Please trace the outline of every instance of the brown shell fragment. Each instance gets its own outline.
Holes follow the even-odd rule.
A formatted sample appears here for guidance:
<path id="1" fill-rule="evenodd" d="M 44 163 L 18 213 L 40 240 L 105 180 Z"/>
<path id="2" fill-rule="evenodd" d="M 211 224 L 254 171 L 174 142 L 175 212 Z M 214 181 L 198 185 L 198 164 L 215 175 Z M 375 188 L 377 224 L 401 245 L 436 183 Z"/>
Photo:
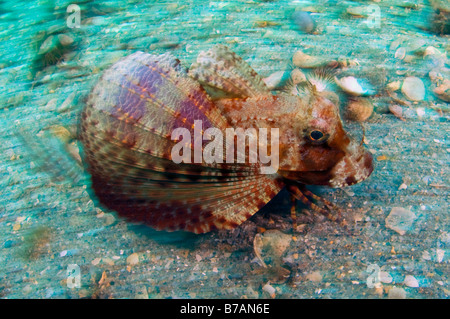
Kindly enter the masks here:
<path id="1" fill-rule="evenodd" d="M 366 121 L 372 114 L 373 112 L 373 106 L 372 102 L 368 99 L 364 98 L 351 98 L 348 103 L 347 106 L 347 114 L 346 112 L 347 118 L 348 118 L 355 121 L 362 122 Z"/>

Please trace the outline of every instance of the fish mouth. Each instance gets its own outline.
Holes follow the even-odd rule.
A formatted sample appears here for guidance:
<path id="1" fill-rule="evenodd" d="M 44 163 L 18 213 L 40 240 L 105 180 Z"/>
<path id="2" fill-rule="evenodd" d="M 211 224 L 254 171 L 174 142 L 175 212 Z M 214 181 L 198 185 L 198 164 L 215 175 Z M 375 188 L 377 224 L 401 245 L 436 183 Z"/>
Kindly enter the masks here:
<path id="1" fill-rule="evenodd" d="M 361 149 L 358 153 L 351 155 L 348 154 L 341 159 L 338 163 L 328 170 L 300 172 L 298 171 L 282 170 L 278 173 L 285 178 L 291 180 L 295 180 L 301 183 L 309 185 L 321 185 L 333 187 L 333 188 L 349 186 L 361 182 L 369 177 L 373 171 L 373 158 L 371 153 Z"/>
<path id="2" fill-rule="evenodd" d="M 332 176 L 331 170 L 316 171 L 305 171 L 307 172 L 302 171 L 280 170 L 278 173 L 283 177 L 289 180 L 294 180 L 303 184 L 310 185 L 329 185 L 329 182 Z"/>
<path id="3" fill-rule="evenodd" d="M 332 169 L 330 173 L 332 175 L 328 183 L 329 186 L 334 187 L 343 187 L 353 185 L 358 183 L 366 179 L 370 176 L 374 169 L 373 164 L 373 158 L 371 153 L 361 148 L 359 152 L 352 155 L 348 155 L 343 157 Z"/>

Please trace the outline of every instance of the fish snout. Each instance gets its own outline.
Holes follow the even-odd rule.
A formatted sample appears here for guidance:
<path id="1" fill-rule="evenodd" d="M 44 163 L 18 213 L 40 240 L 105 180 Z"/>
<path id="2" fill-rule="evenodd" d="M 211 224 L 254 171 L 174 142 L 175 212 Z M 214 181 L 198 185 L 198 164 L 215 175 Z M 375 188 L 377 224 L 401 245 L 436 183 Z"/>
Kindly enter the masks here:
<path id="1" fill-rule="evenodd" d="M 331 172 L 332 176 L 328 184 L 332 187 L 343 187 L 353 185 L 362 181 L 369 177 L 373 170 L 373 158 L 371 153 L 362 148 L 358 152 L 346 155 L 335 165 Z"/>

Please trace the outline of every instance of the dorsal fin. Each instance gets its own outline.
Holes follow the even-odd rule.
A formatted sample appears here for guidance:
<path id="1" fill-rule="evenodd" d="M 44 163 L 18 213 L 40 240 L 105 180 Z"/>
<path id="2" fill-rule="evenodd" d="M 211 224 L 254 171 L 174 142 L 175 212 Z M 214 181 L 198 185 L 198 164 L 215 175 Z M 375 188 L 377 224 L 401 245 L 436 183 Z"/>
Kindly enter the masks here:
<path id="1" fill-rule="evenodd" d="M 260 76 L 244 61 L 227 47 L 223 45 L 217 45 L 207 51 L 203 51 L 198 55 L 196 63 L 193 63 L 189 71 L 190 76 L 201 83 L 207 91 L 213 98 L 232 97 L 237 97 L 241 98 L 248 97 L 254 97 L 271 94 Z"/>

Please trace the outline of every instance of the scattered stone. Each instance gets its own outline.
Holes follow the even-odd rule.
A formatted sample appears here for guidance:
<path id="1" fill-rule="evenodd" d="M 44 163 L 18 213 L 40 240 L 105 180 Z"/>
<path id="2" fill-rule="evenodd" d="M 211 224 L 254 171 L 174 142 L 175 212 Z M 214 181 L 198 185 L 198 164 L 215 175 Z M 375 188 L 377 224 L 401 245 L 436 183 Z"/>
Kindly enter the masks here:
<path id="1" fill-rule="evenodd" d="M 325 66 L 329 63 L 328 62 L 327 60 L 321 57 L 311 56 L 306 54 L 301 51 L 297 51 L 294 55 L 292 61 L 295 66 L 302 68 L 315 68 Z"/>
<path id="2" fill-rule="evenodd" d="M 416 109 L 416 112 L 419 118 L 419 119 L 423 117 L 426 113 L 425 109 L 420 107 Z"/>
<path id="3" fill-rule="evenodd" d="M 450 80 L 445 80 L 444 83 L 438 86 L 433 89 L 433 93 L 439 98 L 444 101 L 449 102 L 450 102 Z"/>
<path id="4" fill-rule="evenodd" d="M 388 295 L 388 299 L 406 299 L 406 292 L 403 288 L 393 287 L 390 289 L 389 290 Z"/>
<path id="5" fill-rule="evenodd" d="M 103 215 L 105 226 L 107 226 L 111 225 L 115 223 L 116 219 L 114 215 L 110 213 L 107 213 Z"/>
<path id="6" fill-rule="evenodd" d="M 142 287 L 137 289 L 136 288 L 136 292 L 134 298 L 137 299 L 149 299 L 148 292 L 146 288 L 147 287 Z"/>
<path id="7" fill-rule="evenodd" d="M 291 71 L 290 76 L 293 84 L 296 85 L 300 83 L 306 82 L 306 77 L 305 75 L 300 69 L 296 68 Z"/>
<path id="8" fill-rule="evenodd" d="M 450 102 L 450 69 L 445 67 L 434 67 L 429 73 L 429 77 L 432 83 L 431 89 L 435 95 L 443 101 Z"/>
<path id="9" fill-rule="evenodd" d="M 385 219 L 386 227 L 391 229 L 395 231 L 401 235 L 403 235 L 412 230 L 413 222 L 417 219 L 416 215 L 412 212 L 406 209 L 399 207 L 393 207 L 388 217 Z"/>
<path id="10" fill-rule="evenodd" d="M 275 288 L 268 283 L 266 284 L 262 287 L 263 291 L 264 291 L 269 294 L 269 295 L 271 298 L 275 298 L 276 292 Z"/>
<path id="11" fill-rule="evenodd" d="M 366 6 L 357 6 L 355 7 L 351 7 L 347 8 L 346 12 L 351 15 L 355 17 L 362 18 L 364 18 L 368 16 L 368 7 Z"/>
<path id="12" fill-rule="evenodd" d="M 69 130 L 63 126 L 59 125 L 52 125 L 47 129 L 52 135 L 56 137 L 61 141 L 65 143 L 66 143 L 72 139 L 74 137 L 73 136 Z"/>
<path id="13" fill-rule="evenodd" d="M 407 185 L 404 183 L 403 183 L 399 186 L 398 190 L 400 190 L 407 189 Z"/>
<path id="14" fill-rule="evenodd" d="M 440 263 L 443 261 L 445 253 L 445 250 L 440 249 L 436 249 L 436 261 Z"/>
<path id="15" fill-rule="evenodd" d="M 321 282 L 323 277 L 319 271 L 315 271 L 306 275 L 306 279 L 307 279 L 314 282 Z"/>
<path id="16" fill-rule="evenodd" d="M 394 81 L 387 84 L 387 89 L 389 89 L 391 91 L 396 91 L 400 89 L 401 87 L 401 81 Z"/>
<path id="17" fill-rule="evenodd" d="M 410 275 L 406 275 L 404 280 L 404 284 L 409 287 L 416 288 L 420 287 L 419 286 L 419 284 L 416 278 L 415 277 Z"/>
<path id="18" fill-rule="evenodd" d="M 400 7 L 410 9 L 414 9 L 412 10 L 418 9 L 419 5 L 416 3 L 412 1 L 403 1 L 397 4 Z"/>
<path id="19" fill-rule="evenodd" d="M 421 79 L 418 78 L 413 76 L 408 76 L 403 82 L 401 90 L 402 92 L 406 97 L 408 99 L 412 101 L 421 101 L 424 99 L 425 95 L 425 88 L 423 83 Z"/>
<path id="20" fill-rule="evenodd" d="M 43 54 L 47 53 L 54 49 L 56 45 L 55 37 L 53 36 L 49 36 L 41 45 L 39 49 L 38 54 L 42 55 Z"/>
<path id="21" fill-rule="evenodd" d="M 345 69 L 351 67 L 359 66 L 360 64 L 358 60 L 359 59 L 353 59 L 345 57 L 339 57 L 337 62 L 339 67 Z"/>
<path id="22" fill-rule="evenodd" d="M 382 283 L 386 283 L 387 284 L 392 282 L 393 280 L 392 276 L 387 272 L 383 271 L 382 270 L 379 274 L 379 278 Z"/>
<path id="23" fill-rule="evenodd" d="M 74 92 L 73 91 L 57 109 L 58 114 L 59 113 L 63 113 L 71 110 L 74 106 L 72 103 L 75 97 L 76 97 L 76 93 Z"/>
<path id="24" fill-rule="evenodd" d="M 422 259 L 427 260 L 428 260 L 428 261 L 432 259 L 431 255 L 428 251 L 424 251 L 422 254 Z"/>
<path id="25" fill-rule="evenodd" d="M 71 37 L 67 35 L 63 34 L 58 34 L 58 39 L 61 44 L 61 45 L 66 46 L 71 45 L 74 41 L 75 40 Z"/>
<path id="26" fill-rule="evenodd" d="M 261 234 L 258 233 L 255 237 L 253 242 L 255 255 L 261 262 L 264 267 L 267 267 L 267 263 L 271 263 L 271 267 L 272 266 L 278 267 L 281 263 L 281 258 L 283 254 L 289 246 L 292 239 L 290 235 L 285 234 L 278 230 L 268 230 Z"/>
<path id="27" fill-rule="evenodd" d="M 273 73 L 267 77 L 263 79 L 266 85 L 269 89 L 270 90 L 278 89 L 284 86 L 291 77 L 291 76 L 290 72 L 286 71 L 278 71 Z"/>
<path id="28" fill-rule="evenodd" d="M 128 265 L 131 266 L 135 265 L 139 263 L 139 255 L 136 253 L 132 253 L 134 254 L 129 255 L 126 260 Z"/>
<path id="29" fill-rule="evenodd" d="M 294 22 L 299 28 L 302 32 L 308 33 L 312 33 L 315 29 L 315 22 L 311 16 L 308 12 L 299 11 L 295 11 L 292 16 L 292 18 Z"/>
<path id="30" fill-rule="evenodd" d="M 445 60 L 446 58 L 446 53 L 444 52 L 442 52 L 438 49 L 432 46 L 428 46 L 424 51 L 423 56 L 424 58 L 428 56 L 436 57 L 437 58 L 441 60 Z"/>
<path id="31" fill-rule="evenodd" d="M 98 257 L 94 259 L 91 263 L 91 264 L 95 266 L 99 264 L 101 260 L 102 259 Z"/>
<path id="32" fill-rule="evenodd" d="M 22 291 L 24 294 L 25 295 L 26 295 L 32 292 L 32 288 L 31 285 L 26 285 L 22 290 Z"/>

